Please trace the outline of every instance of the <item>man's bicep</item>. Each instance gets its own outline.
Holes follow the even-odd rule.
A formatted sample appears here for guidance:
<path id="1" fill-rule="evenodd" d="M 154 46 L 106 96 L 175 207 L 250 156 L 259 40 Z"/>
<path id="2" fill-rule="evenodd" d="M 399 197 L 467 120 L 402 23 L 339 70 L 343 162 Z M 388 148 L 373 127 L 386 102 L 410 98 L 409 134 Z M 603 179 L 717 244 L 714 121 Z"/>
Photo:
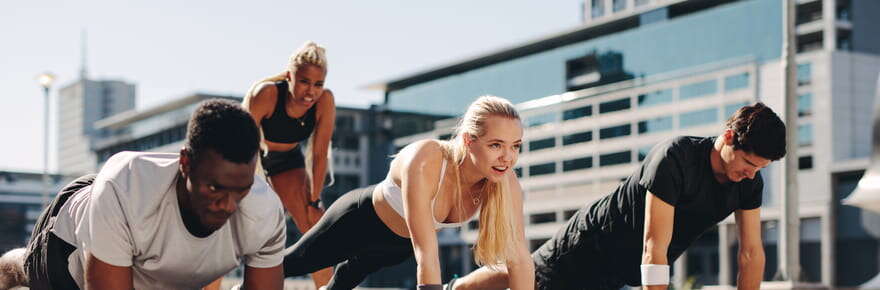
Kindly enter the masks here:
<path id="1" fill-rule="evenodd" d="M 671 240 L 674 220 L 674 208 L 673 206 L 651 192 L 646 192 L 645 211 L 645 235 L 646 241 L 649 237 L 667 241 Z"/>
<path id="2" fill-rule="evenodd" d="M 756 209 L 742 210 L 736 210 L 735 215 L 737 225 L 739 241 L 744 247 L 753 248 L 758 248 L 762 247 L 761 227 L 760 208 L 754 208 Z"/>
<path id="3" fill-rule="evenodd" d="M 86 289 L 133 289 L 132 271 L 130 267 L 122 267 L 112 265 L 101 260 L 90 253 L 86 253 L 87 257 L 86 260 L 85 279 Z"/>
<path id="4" fill-rule="evenodd" d="M 674 218 L 674 207 L 650 192 L 646 192 L 645 203 L 644 239 L 643 258 L 643 264 L 660 264 L 667 263 L 666 254 L 672 237 Z"/>
<path id="5" fill-rule="evenodd" d="M 245 289 L 282 289 L 284 277 L 283 274 L 283 265 L 279 265 L 274 267 L 262 268 L 247 266 L 245 268 L 243 287 Z"/>

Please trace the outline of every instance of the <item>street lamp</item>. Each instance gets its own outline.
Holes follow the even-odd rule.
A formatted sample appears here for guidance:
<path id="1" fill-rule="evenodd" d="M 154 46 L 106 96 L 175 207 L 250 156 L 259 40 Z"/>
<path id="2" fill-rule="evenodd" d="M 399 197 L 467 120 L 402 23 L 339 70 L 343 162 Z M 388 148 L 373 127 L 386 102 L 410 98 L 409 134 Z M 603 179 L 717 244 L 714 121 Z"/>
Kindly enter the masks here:
<path id="1" fill-rule="evenodd" d="M 42 202 L 45 207 L 49 204 L 48 191 L 51 186 L 48 175 L 48 163 L 49 123 L 49 103 L 50 89 L 52 84 L 55 79 L 55 75 L 49 72 L 45 72 L 37 76 L 37 80 L 43 89 L 44 101 L 44 122 L 43 163 L 43 182 L 47 187 L 42 193 Z"/>

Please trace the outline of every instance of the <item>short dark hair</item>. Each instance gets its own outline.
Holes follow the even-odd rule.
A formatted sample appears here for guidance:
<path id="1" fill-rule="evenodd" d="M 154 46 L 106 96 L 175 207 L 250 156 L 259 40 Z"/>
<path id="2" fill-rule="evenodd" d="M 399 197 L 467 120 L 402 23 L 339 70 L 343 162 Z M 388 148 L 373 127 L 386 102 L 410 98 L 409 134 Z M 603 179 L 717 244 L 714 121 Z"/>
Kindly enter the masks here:
<path id="1" fill-rule="evenodd" d="M 223 99 L 210 99 L 204 101 L 197 107 L 188 124 L 185 145 L 192 159 L 196 160 L 207 149 L 213 149 L 225 159 L 237 163 L 246 163 L 253 160 L 259 148 L 260 137 L 258 129 L 250 114 L 243 109 L 238 103 Z"/>
<path id="2" fill-rule="evenodd" d="M 737 110 L 726 123 L 726 128 L 733 131 L 733 143 L 734 149 L 749 152 L 770 160 L 778 160 L 785 156 L 786 152 L 786 130 L 785 125 L 775 112 L 761 102 L 758 102 L 750 106 L 745 106 Z"/>

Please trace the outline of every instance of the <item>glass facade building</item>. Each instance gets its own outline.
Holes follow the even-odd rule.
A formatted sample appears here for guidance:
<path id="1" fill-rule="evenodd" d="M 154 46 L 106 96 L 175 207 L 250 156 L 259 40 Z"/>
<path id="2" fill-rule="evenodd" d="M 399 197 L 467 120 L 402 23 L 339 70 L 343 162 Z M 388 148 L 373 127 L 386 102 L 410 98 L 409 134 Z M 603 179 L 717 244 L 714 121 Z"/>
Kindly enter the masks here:
<path id="1" fill-rule="evenodd" d="M 761 100 L 782 116 L 785 104 L 782 95 L 782 2 L 774 0 L 631 1 L 584 0 L 584 26 L 529 43 L 384 83 L 387 105 L 395 110 L 460 114 L 476 96 L 490 94 L 504 97 L 516 103 L 524 122 L 524 149 L 514 169 L 525 192 L 526 236 L 532 249 L 549 239 L 576 210 L 610 192 L 643 161 L 655 144 L 677 135 L 719 136 L 726 120 L 740 108 Z M 801 260 L 806 282 L 851 287 L 867 281 L 879 267 L 876 254 L 858 258 L 857 265 L 871 267 L 871 271 L 857 271 L 834 255 L 854 258 L 853 251 L 879 252 L 876 238 L 869 238 L 856 229 L 836 230 L 828 226 L 846 218 L 851 224 L 866 224 L 845 215 L 837 215 L 830 196 L 846 195 L 851 188 L 835 187 L 839 179 L 851 183 L 869 152 L 870 99 L 874 78 L 880 71 L 880 42 L 864 35 L 880 35 L 880 26 L 866 10 L 880 15 L 880 5 L 865 1 L 797 0 L 798 28 L 797 82 L 798 134 L 798 161 L 802 214 Z M 694 277 L 699 285 L 733 285 L 736 279 L 736 236 L 732 217 L 702 236 L 675 265 L 675 284 L 681 286 L 687 277 Z M 778 268 L 777 247 L 782 166 L 774 164 L 765 169 L 762 220 L 766 262 L 765 280 L 770 280 Z M 476 239 L 477 222 L 456 233 L 469 245 Z M 454 122 L 446 122 L 435 130 L 418 137 L 442 136 Z M 401 148 L 416 138 L 399 138 L 394 145 Z M 467 273 L 474 265 L 462 265 L 460 274 Z M 839 239 L 844 231 L 857 234 Z M 443 245 L 455 249 L 461 242 Z M 860 245 L 853 249 L 837 245 Z"/>
<path id="2" fill-rule="evenodd" d="M 712 9 L 657 21 L 644 25 L 636 24 L 622 31 L 611 33 L 594 32 L 589 29 L 582 33 L 573 33 L 564 40 L 572 43 L 537 51 L 529 45 L 486 61 L 493 63 L 446 76 L 442 76 L 397 88 L 395 83 L 402 83 L 407 80 L 396 80 L 388 83 L 387 98 L 391 110 L 436 113 L 454 115 L 462 113 L 464 109 L 475 97 L 486 94 L 492 94 L 504 97 L 516 103 L 566 92 L 566 62 L 583 56 L 611 53 L 620 55 L 622 62 L 619 69 L 633 76 L 645 77 L 738 58 L 750 58 L 760 62 L 778 58 L 781 50 L 781 6 L 775 0 L 754 0 L 750 1 L 738 1 Z"/>

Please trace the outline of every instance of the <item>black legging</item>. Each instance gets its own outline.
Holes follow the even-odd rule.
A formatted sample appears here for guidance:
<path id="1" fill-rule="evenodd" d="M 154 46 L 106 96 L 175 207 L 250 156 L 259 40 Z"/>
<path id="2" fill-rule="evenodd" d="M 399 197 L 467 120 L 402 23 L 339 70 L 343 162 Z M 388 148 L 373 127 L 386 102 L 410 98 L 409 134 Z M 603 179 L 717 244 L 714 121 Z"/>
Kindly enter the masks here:
<path id="1" fill-rule="evenodd" d="M 333 277 L 327 286 L 327 290 L 352 289 L 370 274 L 384 267 L 397 265 L 413 255 L 410 239 L 401 237 L 391 231 L 378 217 L 372 203 L 372 195 L 375 185 L 348 192 L 332 204 L 315 226 L 306 233 L 294 246 L 293 252 L 284 258 L 284 267 L 285 277 L 304 275 L 331 266 L 336 266 Z"/>

